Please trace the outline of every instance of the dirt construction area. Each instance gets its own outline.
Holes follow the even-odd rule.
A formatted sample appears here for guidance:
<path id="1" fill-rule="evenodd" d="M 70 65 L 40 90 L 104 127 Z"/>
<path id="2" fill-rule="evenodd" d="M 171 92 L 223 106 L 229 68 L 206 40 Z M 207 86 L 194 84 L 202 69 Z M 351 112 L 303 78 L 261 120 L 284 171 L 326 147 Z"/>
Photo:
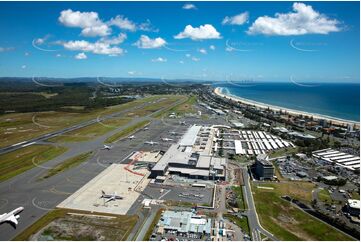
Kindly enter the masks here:
<path id="1" fill-rule="evenodd" d="M 149 174 L 148 170 L 144 168 L 133 170 L 133 165 L 113 164 L 98 175 L 65 200 L 56 207 L 63 208 L 81 210 L 93 212 L 108 213 L 112 214 L 125 215 L 134 202 L 138 199 L 140 190 L 142 192 L 149 182 L 147 178 Z M 107 194 L 115 194 L 123 198 L 110 201 L 101 197 L 102 190 Z"/>

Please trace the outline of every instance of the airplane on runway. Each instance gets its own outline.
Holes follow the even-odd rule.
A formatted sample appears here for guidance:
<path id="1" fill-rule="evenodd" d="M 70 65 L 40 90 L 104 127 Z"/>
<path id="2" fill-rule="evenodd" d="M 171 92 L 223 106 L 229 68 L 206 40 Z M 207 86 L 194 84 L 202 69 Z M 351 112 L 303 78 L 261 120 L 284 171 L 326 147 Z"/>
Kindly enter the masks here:
<path id="1" fill-rule="evenodd" d="M 145 131 L 150 129 L 148 127 L 144 127 L 143 130 Z"/>
<path id="2" fill-rule="evenodd" d="M 152 145 L 158 144 L 158 142 L 148 141 L 147 141 L 143 143 L 151 145 L 154 146 Z"/>
<path id="3" fill-rule="evenodd" d="M 179 124 L 182 125 L 186 125 L 186 122 L 184 121 L 180 121 Z"/>
<path id="4" fill-rule="evenodd" d="M 169 138 L 162 138 L 162 141 L 173 141 L 173 139 Z"/>
<path id="5" fill-rule="evenodd" d="M 110 146 L 106 145 L 103 145 L 105 146 L 101 149 L 105 150 L 109 150 L 112 149 L 112 146 L 108 145 Z"/>
<path id="6" fill-rule="evenodd" d="M 116 192 L 115 192 L 112 194 L 106 194 L 102 189 L 102 193 L 101 198 L 105 198 L 108 199 L 104 202 L 106 203 L 112 201 L 119 200 L 117 199 L 122 199 L 124 198 L 116 194 Z"/>
<path id="7" fill-rule="evenodd" d="M 132 139 L 131 140 L 135 138 L 135 137 L 136 136 L 132 135 L 128 137 L 128 139 Z"/>
<path id="8" fill-rule="evenodd" d="M 3 213 L 5 214 L 0 215 L 0 224 L 6 222 L 12 223 L 12 224 L 16 226 L 18 224 L 18 220 L 16 219 L 19 219 L 20 215 L 17 215 L 24 210 L 24 207 L 19 207 L 8 213 Z"/>

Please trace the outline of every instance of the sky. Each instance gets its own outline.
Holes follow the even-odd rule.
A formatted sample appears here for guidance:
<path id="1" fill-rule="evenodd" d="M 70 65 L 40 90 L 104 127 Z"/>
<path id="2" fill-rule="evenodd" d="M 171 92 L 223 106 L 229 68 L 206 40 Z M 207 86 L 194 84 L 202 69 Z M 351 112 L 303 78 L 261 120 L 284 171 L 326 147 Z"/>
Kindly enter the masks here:
<path id="1" fill-rule="evenodd" d="M 7 77 L 140 77 L 174 79 L 190 79 L 220 81 L 228 80 L 235 81 L 251 80 L 264 81 L 286 81 L 290 79 L 300 82 L 359 82 L 360 70 L 360 49 L 359 2 L 0 2 L 0 76 Z"/>

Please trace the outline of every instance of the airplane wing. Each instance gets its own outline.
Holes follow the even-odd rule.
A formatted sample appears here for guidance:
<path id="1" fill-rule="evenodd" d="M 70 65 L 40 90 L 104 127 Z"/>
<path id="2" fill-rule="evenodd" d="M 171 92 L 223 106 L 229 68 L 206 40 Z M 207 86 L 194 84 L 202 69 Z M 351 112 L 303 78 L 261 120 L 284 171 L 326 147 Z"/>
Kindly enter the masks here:
<path id="1" fill-rule="evenodd" d="M 105 201 L 105 203 L 109 202 L 115 199 L 113 198 L 115 197 L 111 197 Z"/>
<path id="2" fill-rule="evenodd" d="M 16 225 L 18 224 L 18 220 L 16 219 L 14 215 L 13 215 L 9 217 L 5 220 L 13 223 Z"/>

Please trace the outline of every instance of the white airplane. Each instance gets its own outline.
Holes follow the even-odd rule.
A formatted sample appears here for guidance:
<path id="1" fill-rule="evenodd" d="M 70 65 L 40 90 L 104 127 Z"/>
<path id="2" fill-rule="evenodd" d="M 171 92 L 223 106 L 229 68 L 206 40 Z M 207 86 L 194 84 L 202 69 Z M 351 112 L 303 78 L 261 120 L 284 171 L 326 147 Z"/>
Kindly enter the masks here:
<path id="1" fill-rule="evenodd" d="M 108 199 L 104 202 L 106 203 L 112 201 L 119 200 L 117 199 L 122 199 L 124 198 L 116 194 L 116 192 L 115 192 L 112 194 L 106 194 L 102 189 L 102 193 L 101 198 L 105 198 Z"/>
<path id="2" fill-rule="evenodd" d="M 152 145 L 158 144 L 158 142 L 148 141 L 147 141 L 143 143 L 151 145 L 154 146 Z"/>
<path id="3" fill-rule="evenodd" d="M 112 149 L 112 146 L 104 145 L 105 146 L 101 149 L 105 150 L 109 150 Z"/>
<path id="4" fill-rule="evenodd" d="M 145 131 L 149 129 L 148 127 L 144 127 L 143 130 L 145 130 Z"/>
<path id="5" fill-rule="evenodd" d="M 162 141 L 173 141 L 173 139 L 169 138 L 162 138 Z"/>
<path id="6" fill-rule="evenodd" d="M 128 139 L 132 139 L 131 140 L 135 138 L 135 137 L 136 136 L 132 135 L 128 137 Z"/>
<path id="7" fill-rule="evenodd" d="M 5 214 L 0 215 L 0 224 L 6 222 L 8 222 L 14 224 L 16 226 L 18 224 L 18 220 L 16 219 L 19 219 L 20 215 L 17 214 L 21 212 L 24 210 L 24 207 L 19 207 L 8 213 L 3 213 Z"/>
<path id="8" fill-rule="evenodd" d="M 176 136 L 174 135 L 178 135 L 181 134 L 173 131 L 172 131 L 168 133 L 171 133 L 169 134 Z"/>
<path id="9" fill-rule="evenodd" d="M 182 125 L 186 125 L 186 122 L 184 121 L 180 121 L 179 124 Z"/>

